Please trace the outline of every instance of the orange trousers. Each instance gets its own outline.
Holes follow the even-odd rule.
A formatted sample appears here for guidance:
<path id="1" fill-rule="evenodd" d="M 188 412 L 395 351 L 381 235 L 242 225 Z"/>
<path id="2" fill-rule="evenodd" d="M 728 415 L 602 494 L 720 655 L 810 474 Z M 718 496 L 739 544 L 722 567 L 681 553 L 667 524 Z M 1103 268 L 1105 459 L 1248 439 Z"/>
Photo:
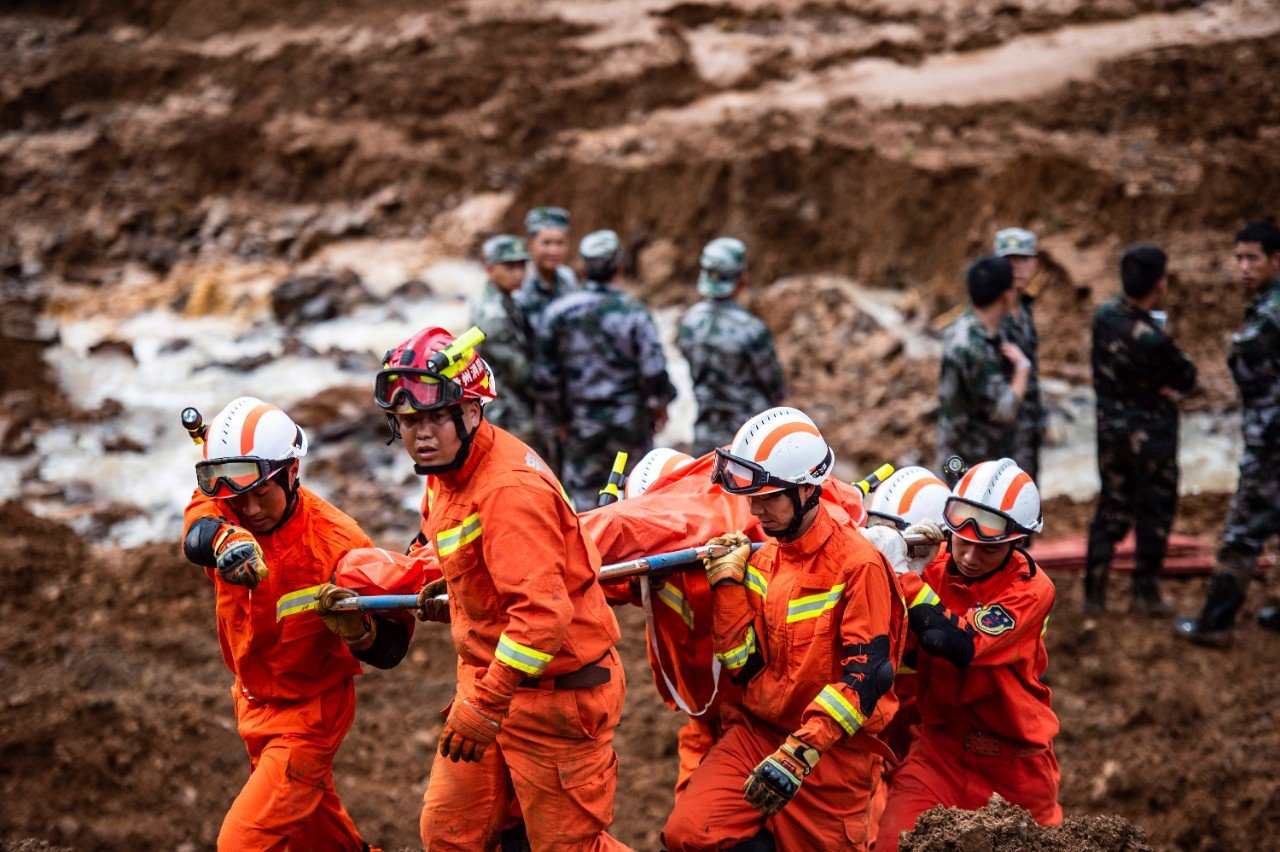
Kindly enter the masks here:
<path id="1" fill-rule="evenodd" d="M 625 697 L 625 679 L 616 650 L 611 649 L 599 664 L 610 669 L 609 683 L 581 689 L 518 689 L 496 739 L 479 762 L 453 762 L 435 753 L 419 825 L 425 850 L 468 850 L 494 848 L 516 801 L 523 815 L 527 837 L 533 850 L 569 849 L 582 850 L 627 849 L 605 831 L 613 821 L 618 759 L 611 745 Z M 474 682 L 485 670 L 459 663 L 458 699 L 474 694 Z"/>
<path id="2" fill-rule="evenodd" d="M 221 852 L 244 852 L 250 850 L 361 850 L 364 843 L 334 789 L 331 767 L 333 759 L 355 716 L 354 680 L 348 679 L 316 696 L 293 702 L 254 702 L 236 685 L 233 689 L 239 733 L 246 745 L 252 767 L 249 779 L 225 816 L 216 845 Z"/>
<path id="3" fill-rule="evenodd" d="M 718 716 L 713 723 L 704 717 L 688 717 L 686 723 L 678 732 L 678 752 L 679 768 L 677 781 L 675 787 L 675 797 L 678 799 L 686 789 L 694 772 L 701 764 L 707 754 L 721 736 L 721 726 Z"/>
<path id="4" fill-rule="evenodd" d="M 777 814 L 767 819 L 743 799 L 743 786 L 750 771 L 785 742 L 785 734 L 744 713 L 735 713 L 733 721 L 694 773 L 683 795 L 678 799 L 661 835 L 670 852 L 725 849 L 750 838 L 766 827 L 780 850 L 821 849 L 866 850 L 868 811 L 873 792 L 880 779 L 882 758 L 872 753 L 839 746 L 827 751 L 794 798 Z"/>
<path id="5" fill-rule="evenodd" d="M 897 852 L 900 832 L 911 830 L 918 815 L 938 805 L 974 810 L 984 807 L 993 793 L 998 793 L 1011 803 L 1027 809 L 1039 824 L 1049 826 L 1061 824 L 1063 817 L 1058 801 L 1059 767 L 1051 747 L 1024 757 L 1012 753 L 980 754 L 965 748 L 964 742 L 951 732 L 932 727 L 917 727 L 910 754 L 894 773 L 886 807 L 880 822 L 875 850 L 879 852 Z"/>

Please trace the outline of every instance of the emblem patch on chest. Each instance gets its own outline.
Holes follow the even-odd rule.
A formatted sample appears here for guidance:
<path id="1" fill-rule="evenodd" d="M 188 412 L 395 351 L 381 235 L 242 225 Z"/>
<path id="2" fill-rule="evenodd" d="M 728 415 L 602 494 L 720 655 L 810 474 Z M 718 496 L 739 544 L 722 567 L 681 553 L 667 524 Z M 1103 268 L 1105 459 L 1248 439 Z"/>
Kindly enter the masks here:
<path id="1" fill-rule="evenodd" d="M 995 604 L 982 607 L 977 611 L 974 621 L 976 629 L 989 635 L 998 636 L 1015 628 L 1015 620 L 1001 605 Z"/>

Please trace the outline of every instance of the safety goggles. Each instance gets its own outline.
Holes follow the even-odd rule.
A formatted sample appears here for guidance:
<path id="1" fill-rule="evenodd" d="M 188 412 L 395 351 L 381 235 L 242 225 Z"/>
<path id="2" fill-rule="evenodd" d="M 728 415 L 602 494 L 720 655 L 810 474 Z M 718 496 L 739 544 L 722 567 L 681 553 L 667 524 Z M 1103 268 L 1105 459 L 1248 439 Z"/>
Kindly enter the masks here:
<path id="1" fill-rule="evenodd" d="M 795 484 L 773 476 L 759 464 L 738 457 L 721 448 L 715 448 L 716 458 L 712 474 L 712 481 L 731 494 L 744 495 L 757 493 L 766 488 L 779 489 L 795 488 Z"/>
<path id="2" fill-rule="evenodd" d="M 1004 512 L 980 505 L 960 497 L 953 496 L 948 498 L 944 511 L 944 519 L 947 525 L 952 531 L 965 537 L 973 537 L 982 542 L 995 543 L 1009 540 L 1016 537 L 1030 535 L 1033 531 L 1021 525 L 1013 518 Z"/>
<path id="3" fill-rule="evenodd" d="M 402 412 L 406 407 L 421 411 L 437 409 L 459 401 L 463 398 L 463 389 L 456 381 L 442 378 L 434 372 L 421 369 L 398 368 L 381 370 L 375 377 L 374 402 L 382 409 L 393 413 Z"/>
<path id="4" fill-rule="evenodd" d="M 258 458 L 243 457 L 237 458 L 200 461 L 196 465 L 197 484 L 200 491 L 208 497 L 221 496 L 244 494 L 260 486 L 277 473 L 289 465 L 291 460 L 271 461 Z"/>

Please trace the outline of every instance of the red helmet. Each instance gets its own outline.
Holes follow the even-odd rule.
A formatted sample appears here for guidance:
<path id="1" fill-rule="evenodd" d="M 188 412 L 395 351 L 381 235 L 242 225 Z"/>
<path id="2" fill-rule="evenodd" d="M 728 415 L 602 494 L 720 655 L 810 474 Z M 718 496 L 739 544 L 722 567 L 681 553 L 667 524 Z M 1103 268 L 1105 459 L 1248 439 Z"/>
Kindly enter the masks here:
<path id="1" fill-rule="evenodd" d="M 377 405 L 390 414 L 405 414 L 445 407 L 469 398 L 479 400 L 482 406 L 496 398 L 496 387 L 491 369 L 475 350 L 475 346 L 483 340 L 483 333 L 474 328 L 457 338 L 442 328 L 428 326 L 386 354 L 375 380 L 374 398 Z"/>

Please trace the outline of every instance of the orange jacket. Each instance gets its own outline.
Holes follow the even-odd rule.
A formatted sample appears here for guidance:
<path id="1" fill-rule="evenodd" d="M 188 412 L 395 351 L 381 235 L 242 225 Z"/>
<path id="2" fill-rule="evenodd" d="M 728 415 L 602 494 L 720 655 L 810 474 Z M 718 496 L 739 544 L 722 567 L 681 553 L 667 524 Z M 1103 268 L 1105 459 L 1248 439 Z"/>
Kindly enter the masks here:
<path id="1" fill-rule="evenodd" d="M 312 697 L 361 672 L 361 666 L 338 636 L 328 630 L 315 612 L 301 612 L 276 621 L 276 602 L 281 595 L 328 581 L 341 557 L 352 549 L 373 546 L 355 521 L 307 489 L 299 488 L 297 506 L 287 521 L 273 533 L 255 536 L 262 550 L 269 573 L 254 590 L 224 582 L 213 569 L 205 568 L 214 585 L 219 639 L 223 657 L 243 691 L 257 700 L 295 700 Z M 234 524 L 241 524 L 226 500 L 213 500 L 196 491 L 184 514 L 185 527 L 202 517 L 222 518 Z"/>
<path id="2" fill-rule="evenodd" d="M 959 618 L 959 626 L 972 631 L 974 646 L 973 660 L 963 669 L 921 650 L 918 656 L 920 714 L 925 725 L 946 727 L 961 733 L 969 728 L 1031 746 L 1049 746 L 1060 727 L 1051 706 L 1051 691 L 1040 679 L 1048 666 L 1044 637 L 1055 598 L 1053 582 L 1020 552 L 1014 551 L 1009 565 L 975 583 L 966 580 L 956 569 L 949 552 L 943 551 L 925 569 L 923 581 L 935 591 L 943 606 Z"/>
<path id="3" fill-rule="evenodd" d="M 883 729 L 898 705 L 891 688 L 893 672 L 900 662 L 905 632 L 905 605 L 892 570 L 875 548 L 851 526 L 837 524 L 822 504 L 810 528 L 795 541 L 784 543 L 771 540 L 751 558 L 745 584 L 721 584 L 714 589 L 715 653 L 739 679 L 747 679 L 742 706 L 767 722 L 791 732 L 823 752 L 846 741 L 852 745 Z"/>
<path id="4" fill-rule="evenodd" d="M 462 661 L 476 667 L 508 666 L 527 677 L 552 676 L 570 672 L 599 660 L 620 638 L 617 622 L 597 582 L 601 559 L 555 479 L 532 450 L 505 431 L 483 420 L 475 433 L 469 456 L 461 469 L 434 477 L 434 495 L 427 524 L 427 537 L 435 543 L 443 574 L 448 579 L 452 636 Z"/>

